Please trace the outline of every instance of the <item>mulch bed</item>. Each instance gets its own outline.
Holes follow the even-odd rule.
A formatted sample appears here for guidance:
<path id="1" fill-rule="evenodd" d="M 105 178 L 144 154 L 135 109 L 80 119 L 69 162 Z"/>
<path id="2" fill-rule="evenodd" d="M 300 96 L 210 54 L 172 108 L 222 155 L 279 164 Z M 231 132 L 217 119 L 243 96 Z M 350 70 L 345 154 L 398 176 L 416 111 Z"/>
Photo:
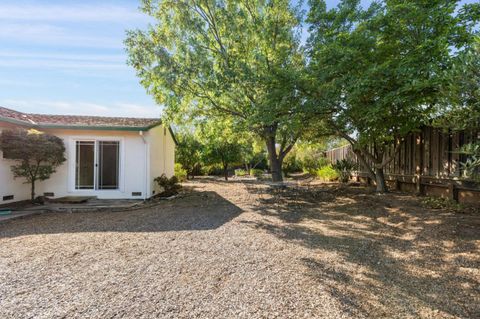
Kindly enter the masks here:
<path id="1" fill-rule="evenodd" d="M 0 224 L 0 318 L 103 318 L 107 317 L 170 318 L 475 318 L 480 312 L 480 217 L 478 213 L 457 213 L 444 210 L 433 210 L 422 207 L 417 197 L 400 194 L 376 195 L 360 187 L 343 187 L 302 184 L 277 189 L 258 181 L 224 181 L 213 179 L 198 179 L 186 183 L 181 197 L 132 211 L 70 214 L 50 213 L 7 222 Z"/>

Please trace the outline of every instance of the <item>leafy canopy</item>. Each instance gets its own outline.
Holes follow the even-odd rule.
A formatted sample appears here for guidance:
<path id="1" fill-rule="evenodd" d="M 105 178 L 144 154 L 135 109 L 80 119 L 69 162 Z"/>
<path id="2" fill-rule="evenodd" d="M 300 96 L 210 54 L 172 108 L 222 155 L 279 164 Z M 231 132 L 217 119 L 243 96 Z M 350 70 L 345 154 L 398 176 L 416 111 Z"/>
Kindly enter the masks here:
<path id="1" fill-rule="evenodd" d="M 264 139 L 270 138 L 270 144 L 275 144 L 277 138 L 282 146 L 278 153 L 271 147 L 271 160 L 283 157 L 303 132 L 307 122 L 302 109 L 304 100 L 298 90 L 298 80 L 304 70 L 305 62 L 299 39 L 300 16 L 287 0 L 193 0 L 187 1 L 143 0 L 142 11 L 155 19 L 155 24 L 144 30 L 129 31 L 126 42 L 130 64 L 134 66 L 143 85 L 155 98 L 158 103 L 164 105 L 167 118 L 180 122 L 193 118 L 229 120 L 235 129 L 253 131 Z"/>
<path id="2" fill-rule="evenodd" d="M 416 129 L 430 118 L 436 104 L 444 98 L 449 84 L 449 73 L 458 55 L 471 45 L 474 38 L 474 30 L 480 12 L 478 4 L 458 7 L 459 0 L 390 0 L 374 3 L 366 9 L 361 8 L 359 0 L 342 0 L 336 9 L 327 10 L 326 2 L 321 0 L 310 0 L 311 10 L 308 17 L 311 35 L 309 40 L 311 61 L 311 79 L 314 86 L 310 91 L 318 102 L 316 112 L 328 116 L 333 131 L 346 135 L 358 135 L 358 143 L 364 145 L 374 142 L 378 144 L 390 143 Z"/>
<path id="3" fill-rule="evenodd" d="M 213 0 L 181 1 L 144 0 L 142 10 L 147 14 L 155 18 L 156 24 L 145 31 L 130 31 L 126 41 L 131 63 L 136 69 L 143 85 L 152 93 L 159 103 L 167 106 L 166 113 L 175 119 L 180 112 L 187 112 L 194 115 L 236 115 L 254 126 L 271 123 L 291 110 L 290 102 L 295 98 L 294 87 L 290 80 L 302 69 L 303 59 L 294 30 L 299 24 L 299 20 L 287 1 L 218 1 Z"/>

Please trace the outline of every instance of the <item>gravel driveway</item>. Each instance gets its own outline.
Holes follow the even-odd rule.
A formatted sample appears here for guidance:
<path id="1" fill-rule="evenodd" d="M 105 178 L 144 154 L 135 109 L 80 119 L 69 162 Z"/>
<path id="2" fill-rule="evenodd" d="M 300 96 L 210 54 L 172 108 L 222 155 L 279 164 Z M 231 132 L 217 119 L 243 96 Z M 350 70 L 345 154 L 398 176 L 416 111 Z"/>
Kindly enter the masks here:
<path id="1" fill-rule="evenodd" d="M 0 223 L 0 318 L 364 318 L 480 318 L 480 213 L 459 214 L 421 208 L 416 198 L 398 194 L 378 196 L 359 188 L 340 189 L 335 187 L 301 185 L 286 190 L 274 189 L 260 182 L 211 180 L 203 179 L 187 183 L 185 197 L 163 202 L 154 207 L 128 212 L 57 214 L 53 213 Z"/>

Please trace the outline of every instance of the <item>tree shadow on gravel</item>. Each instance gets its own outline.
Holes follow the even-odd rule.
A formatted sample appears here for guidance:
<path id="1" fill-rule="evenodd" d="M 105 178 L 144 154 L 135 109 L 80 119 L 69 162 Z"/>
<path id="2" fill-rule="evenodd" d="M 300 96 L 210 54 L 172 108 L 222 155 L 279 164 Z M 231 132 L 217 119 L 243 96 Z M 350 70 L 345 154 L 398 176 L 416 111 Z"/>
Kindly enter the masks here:
<path id="1" fill-rule="evenodd" d="M 90 232 L 149 232 L 186 231 L 202 231 L 216 229 L 227 223 L 241 214 L 242 210 L 234 204 L 212 191 L 201 192 L 197 191 L 188 191 L 184 196 L 173 200 L 159 202 L 156 206 L 129 211 L 111 212 L 65 213 L 46 213 L 0 223 L 0 238 L 5 238 L 29 235 Z"/>
<path id="2" fill-rule="evenodd" d="M 480 259 L 478 248 L 480 237 L 480 216 L 476 214 L 457 214 L 444 211 L 433 211 L 419 207 L 418 200 L 411 196 L 392 194 L 381 196 L 363 193 L 357 189 L 324 190 L 288 189 L 255 188 L 249 191 L 265 193 L 253 211 L 265 217 L 260 221 L 244 222 L 250 226 L 267 232 L 281 239 L 311 250 L 313 257 L 300 257 L 299 262 L 304 265 L 308 275 L 318 281 L 335 298 L 341 303 L 347 313 L 361 313 L 367 317 L 448 317 L 475 318 L 480 314 L 480 305 L 478 301 L 480 282 L 478 274 Z"/>

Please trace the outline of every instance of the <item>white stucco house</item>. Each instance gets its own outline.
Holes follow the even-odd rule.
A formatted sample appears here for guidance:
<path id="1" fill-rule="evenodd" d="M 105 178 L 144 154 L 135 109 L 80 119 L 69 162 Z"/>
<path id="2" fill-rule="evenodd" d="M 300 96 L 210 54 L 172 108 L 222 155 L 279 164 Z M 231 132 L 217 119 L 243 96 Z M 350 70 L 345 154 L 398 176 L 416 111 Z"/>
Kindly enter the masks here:
<path id="1" fill-rule="evenodd" d="M 153 179 L 163 174 L 169 177 L 174 174 L 174 166 L 175 138 L 170 128 L 162 125 L 160 119 L 88 116 L 48 115 L 42 114 L 28 114 L 0 107 L 0 130 L 21 128 L 37 130 L 60 137 L 64 142 L 66 150 L 66 160 L 48 180 L 36 183 L 36 196 L 43 195 L 54 198 L 66 196 L 96 196 L 103 199 L 147 199 L 160 190 Z M 29 185 L 21 178 L 14 179 L 10 168 L 14 161 L 5 159 L 0 150 L 0 205 L 30 199 Z"/>

